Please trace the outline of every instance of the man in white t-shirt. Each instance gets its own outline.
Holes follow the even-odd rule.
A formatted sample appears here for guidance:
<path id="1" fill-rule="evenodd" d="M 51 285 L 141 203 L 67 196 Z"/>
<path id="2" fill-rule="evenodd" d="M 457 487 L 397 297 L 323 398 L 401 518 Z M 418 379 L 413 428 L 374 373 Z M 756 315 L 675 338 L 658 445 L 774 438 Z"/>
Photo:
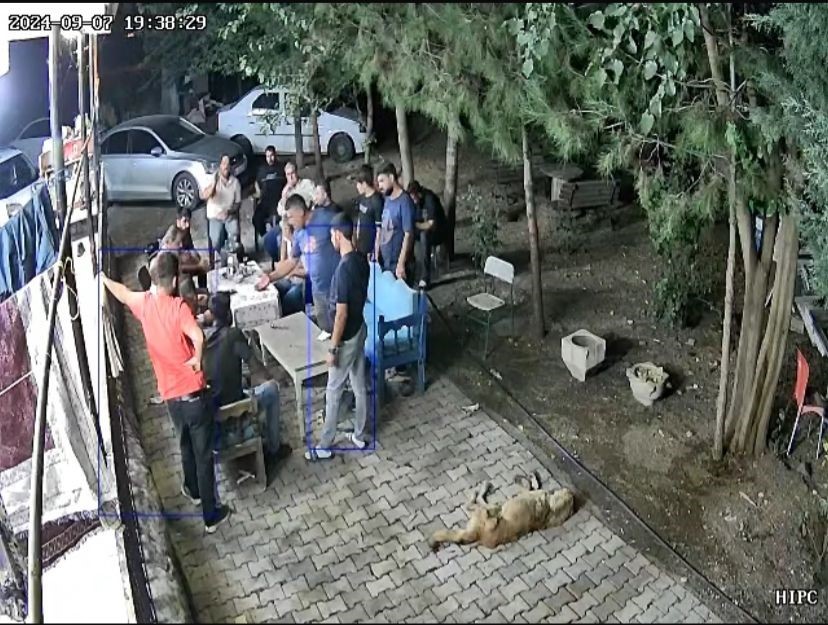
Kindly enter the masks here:
<path id="1" fill-rule="evenodd" d="M 222 155 L 215 181 L 202 192 L 202 199 L 207 200 L 206 211 L 208 222 L 208 233 L 211 250 L 221 250 L 228 239 L 231 250 L 235 252 L 240 243 L 239 211 L 241 202 L 241 186 L 238 180 L 230 171 L 230 159 L 228 155 Z"/>

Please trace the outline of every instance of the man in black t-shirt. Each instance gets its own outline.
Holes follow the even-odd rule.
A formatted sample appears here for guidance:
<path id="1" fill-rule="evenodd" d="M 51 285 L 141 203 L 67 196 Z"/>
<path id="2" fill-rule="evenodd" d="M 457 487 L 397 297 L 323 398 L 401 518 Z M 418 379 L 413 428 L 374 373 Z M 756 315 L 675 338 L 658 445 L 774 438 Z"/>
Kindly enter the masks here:
<path id="1" fill-rule="evenodd" d="M 352 242 L 353 234 L 353 222 L 347 214 L 339 213 L 333 219 L 331 225 L 331 242 L 342 257 L 332 277 L 329 297 L 331 316 L 334 320 L 330 347 L 327 362 L 329 367 L 326 394 L 325 420 L 319 444 L 305 453 L 306 460 L 330 459 L 333 455 L 330 450 L 336 434 L 339 411 L 346 379 L 350 380 L 355 399 L 354 429 L 349 441 L 358 449 L 365 449 L 364 431 L 367 418 L 367 399 L 364 352 L 367 330 L 363 315 L 366 300 L 370 272 L 367 257 L 355 250 Z"/>
<path id="2" fill-rule="evenodd" d="M 447 222 L 446 215 L 439 197 L 431 190 L 423 187 L 415 180 L 410 183 L 408 191 L 417 208 L 415 223 L 418 235 L 417 240 L 417 258 L 419 278 L 426 286 L 430 284 L 431 276 L 431 258 L 434 248 L 444 242 Z"/>
<path id="3" fill-rule="evenodd" d="M 368 165 L 362 165 L 356 176 L 356 189 L 361 197 L 357 200 L 356 227 L 354 242 L 357 250 L 366 255 L 370 260 L 374 260 L 376 256 L 376 243 L 377 233 L 381 227 L 384 202 L 383 195 L 376 191 L 374 183 L 374 173 L 372 167 Z"/>
<path id="4" fill-rule="evenodd" d="M 257 173 L 254 196 L 258 201 L 254 211 L 252 221 L 256 237 L 256 249 L 258 249 L 258 237 L 264 237 L 267 231 L 267 224 L 272 223 L 272 219 L 276 212 L 277 205 L 281 197 L 282 191 L 286 184 L 286 179 L 283 168 L 277 161 L 275 147 L 267 146 L 265 153 L 266 163 L 262 165 Z"/>

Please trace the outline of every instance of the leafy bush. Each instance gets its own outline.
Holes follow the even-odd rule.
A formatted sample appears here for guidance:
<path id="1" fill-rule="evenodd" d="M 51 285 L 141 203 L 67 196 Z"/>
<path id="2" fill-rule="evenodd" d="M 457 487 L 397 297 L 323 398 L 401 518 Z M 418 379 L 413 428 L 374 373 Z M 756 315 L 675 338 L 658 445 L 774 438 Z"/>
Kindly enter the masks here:
<path id="1" fill-rule="evenodd" d="M 490 198 L 486 198 L 470 184 L 468 189 L 459 199 L 461 203 L 465 205 L 471 214 L 472 224 L 472 260 L 474 264 L 482 269 L 487 257 L 497 253 L 500 247 L 500 241 L 498 233 L 498 225 L 500 218 L 500 210 L 498 204 Z"/>
<path id="2" fill-rule="evenodd" d="M 705 251 L 704 239 L 714 222 L 715 212 L 721 201 L 721 185 L 715 180 L 691 195 L 671 189 L 667 180 L 659 171 L 649 176 L 642 171 L 639 175 L 637 186 L 641 205 L 647 213 L 651 239 L 660 262 L 660 279 L 655 288 L 655 314 L 658 318 L 680 327 L 688 325 L 691 315 L 692 304 L 708 297 L 714 283 L 713 265 Z"/>

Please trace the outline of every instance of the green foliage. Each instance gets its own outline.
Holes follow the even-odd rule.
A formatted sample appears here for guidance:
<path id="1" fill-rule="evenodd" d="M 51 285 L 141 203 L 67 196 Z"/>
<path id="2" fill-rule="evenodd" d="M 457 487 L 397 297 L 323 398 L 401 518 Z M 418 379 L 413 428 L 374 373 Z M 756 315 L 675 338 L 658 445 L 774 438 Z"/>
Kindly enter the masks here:
<path id="1" fill-rule="evenodd" d="M 828 51 L 823 43 L 825 29 L 828 25 L 828 6 L 820 4 L 776 4 L 767 16 L 753 17 L 754 25 L 762 32 L 779 35 L 784 44 L 780 54 L 782 67 L 768 67 L 761 76 L 760 87 L 765 95 L 777 105 L 765 119 L 765 126 L 778 129 L 785 134 L 790 142 L 798 147 L 799 165 L 802 171 L 803 195 L 798 197 L 802 218 L 802 233 L 814 259 L 814 284 L 817 295 L 828 299 L 828 216 L 824 208 L 828 203 L 828 81 L 823 72 L 814 68 L 824 68 L 828 62 Z"/>
<path id="2" fill-rule="evenodd" d="M 661 276 L 654 293 L 656 316 L 674 325 L 683 326 L 688 322 L 692 304 L 700 299 L 707 298 L 710 292 L 713 278 L 710 272 L 711 263 L 703 243 L 705 233 L 713 223 L 717 208 L 723 200 L 724 191 L 721 179 L 713 178 L 706 186 L 699 185 L 688 192 L 689 185 L 674 177 L 667 177 L 660 171 L 650 176 L 640 171 L 637 184 L 640 202 L 648 217 L 651 239 L 660 260 Z"/>
<path id="3" fill-rule="evenodd" d="M 487 200 L 470 184 L 467 191 L 457 199 L 467 207 L 472 216 L 471 240 L 472 246 L 472 260 L 475 265 L 482 269 L 488 256 L 496 254 L 500 247 L 500 241 L 498 233 L 498 225 L 500 218 L 500 210 L 498 204 L 490 199 Z"/>

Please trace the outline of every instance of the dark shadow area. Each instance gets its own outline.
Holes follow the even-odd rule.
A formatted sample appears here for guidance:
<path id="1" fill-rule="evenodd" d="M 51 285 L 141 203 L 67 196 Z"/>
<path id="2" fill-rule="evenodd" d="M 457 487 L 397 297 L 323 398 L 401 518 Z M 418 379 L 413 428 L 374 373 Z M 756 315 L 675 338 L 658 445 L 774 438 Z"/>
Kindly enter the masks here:
<path id="1" fill-rule="evenodd" d="M 686 376 L 679 368 L 671 364 L 667 365 L 661 365 L 669 376 L 664 392 L 661 399 L 664 399 L 673 395 L 679 390 L 685 391 Z"/>
<path id="2" fill-rule="evenodd" d="M 629 338 L 610 333 L 603 337 L 606 342 L 605 360 L 594 370 L 590 372 L 590 376 L 597 375 L 606 370 L 623 361 L 626 357 L 629 351 L 635 346 L 635 342 Z"/>

